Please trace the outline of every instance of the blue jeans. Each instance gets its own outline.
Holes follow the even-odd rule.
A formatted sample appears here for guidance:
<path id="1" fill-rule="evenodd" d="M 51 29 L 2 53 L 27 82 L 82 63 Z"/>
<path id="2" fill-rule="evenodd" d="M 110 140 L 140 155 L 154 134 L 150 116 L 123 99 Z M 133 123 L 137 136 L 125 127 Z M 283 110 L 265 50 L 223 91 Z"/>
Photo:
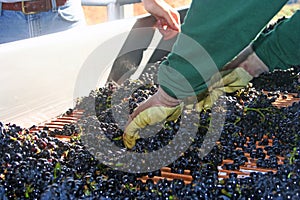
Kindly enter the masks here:
<path id="1" fill-rule="evenodd" d="M 51 10 L 47 12 L 42 12 L 34 14 L 27 15 L 20 11 L 1 10 L 1 1 L 0 4 L 0 44 L 28 38 L 35 37 L 43 35 L 57 32 L 67 30 L 76 26 L 85 25 L 85 20 L 83 11 L 81 5 L 81 1 L 77 0 L 68 0 L 66 4 L 57 8 L 55 7 Z"/>

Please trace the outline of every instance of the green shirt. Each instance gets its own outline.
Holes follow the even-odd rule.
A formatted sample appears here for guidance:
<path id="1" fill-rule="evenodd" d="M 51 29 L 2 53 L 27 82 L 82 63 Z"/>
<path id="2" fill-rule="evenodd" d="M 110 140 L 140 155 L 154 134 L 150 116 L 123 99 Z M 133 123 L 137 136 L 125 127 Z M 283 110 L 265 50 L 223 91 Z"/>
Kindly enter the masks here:
<path id="1" fill-rule="evenodd" d="M 161 87 L 170 95 L 177 98 L 184 98 L 190 96 L 194 96 L 204 91 L 207 87 L 206 83 L 214 73 L 220 70 L 223 66 L 234 58 L 241 50 L 254 41 L 253 48 L 257 54 L 271 70 L 276 67 L 284 69 L 294 65 L 300 64 L 300 15 L 298 10 L 290 19 L 283 22 L 273 31 L 266 35 L 261 34 L 258 40 L 254 40 L 273 17 L 285 4 L 287 0 L 251 0 L 247 1 L 243 0 L 194 0 L 186 16 L 182 25 L 182 31 L 179 35 L 173 47 L 172 52 L 168 55 L 167 60 L 161 64 L 158 75 Z"/>

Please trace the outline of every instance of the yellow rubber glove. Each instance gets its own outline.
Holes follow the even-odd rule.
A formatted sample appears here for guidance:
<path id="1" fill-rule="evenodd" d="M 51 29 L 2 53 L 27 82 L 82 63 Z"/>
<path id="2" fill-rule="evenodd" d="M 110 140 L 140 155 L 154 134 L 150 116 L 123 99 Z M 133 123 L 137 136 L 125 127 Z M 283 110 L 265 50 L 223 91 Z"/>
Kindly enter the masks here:
<path id="1" fill-rule="evenodd" d="M 208 87 L 208 91 L 206 91 L 206 96 L 202 99 L 196 104 L 195 109 L 200 112 L 204 109 L 205 110 L 211 108 L 213 104 L 219 97 L 225 93 L 232 93 L 247 86 L 248 84 L 253 78 L 246 70 L 240 67 L 237 68 L 233 70 L 230 70 L 222 71 L 213 75 L 210 81 L 210 86 Z"/>
<path id="2" fill-rule="evenodd" d="M 204 109 L 208 109 L 212 107 L 213 103 L 224 93 L 232 93 L 247 86 L 253 77 L 257 77 L 261 74 L 270 70 L 263 62 L 256 54 L 256 53 L 252 51 L 251 46 L 248 46 L 242 53 L 237 56 L 236 61 L 232 62 L 229 68 L 227 65 L 227 70 L 221 71 L 215 74 L 211 77 L 210 82 L 208 89 L 200 100 L 195 106 L 196 110 L 200 112 Z M 241 60 L 246 59 L 243 61 Z"/>
<path id="3" fill-rule="evenodd" d="M 136 140 L 140 138 L 139 131 L 140 129 L 145 127 L 148 125 L 152 125 L 166 120 L 171 121 L 176 120 L 181 115 L 183 104 L 181 101 L 174 98 L 165 93 L 160 87 L 157 92 L 151 97 L 137 107 L 131 115 L 129 120 L 127 123 L 123 136 L 123 141 L 125 146 L 130 149 L 134 147 L 136 143 Z"/>

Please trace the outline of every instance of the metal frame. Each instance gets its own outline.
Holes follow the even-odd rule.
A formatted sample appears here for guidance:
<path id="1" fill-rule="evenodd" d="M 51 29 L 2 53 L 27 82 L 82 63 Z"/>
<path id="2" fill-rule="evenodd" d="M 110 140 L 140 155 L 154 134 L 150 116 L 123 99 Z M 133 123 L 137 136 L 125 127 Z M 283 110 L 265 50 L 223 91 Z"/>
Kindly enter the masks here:
<path id="1" fill-rule="evenodd" d="M 81 0 L 83 6 L 106 6 L 107 8 L 107 13 L 109 22 L 110 21 L 124 18 L 124 7 L 122 6 L 129 4 L 139 3 L 142 1 L 140 0 Z"/>

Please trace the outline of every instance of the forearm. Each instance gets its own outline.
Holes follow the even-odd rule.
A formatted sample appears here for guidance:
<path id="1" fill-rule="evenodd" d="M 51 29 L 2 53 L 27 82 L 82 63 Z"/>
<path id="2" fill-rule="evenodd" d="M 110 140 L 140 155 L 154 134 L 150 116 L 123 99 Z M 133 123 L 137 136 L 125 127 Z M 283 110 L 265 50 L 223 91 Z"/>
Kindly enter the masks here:
<path id="1" fill-rule="evenodd" d="M 274 70 L 275 68 L 284 69 L 290 68 L 291 66 L 300 65 L 300 10 L 298 10 L 292 17 L 278 24 L 272 31 L 267 34 L 263 34 L 254 42 L 253 46 L 254 50 L 258 56 L 270 69 L 270 70 Z"/>
<path id="2" fill-rule="evenodd" d="M 207 0 L 197 0 L 192 2 L 191 8 L 188 12 L 184 23 L 181 28 L 182 32 L 179 36 L 166 62 L 164 62 L 159 71 L 159 82 L 167 93 L 178 98 L 183 98 L 188 96 L 192 96 L 201 92 L 206 89 L 205 82 L 228 62 L 253 40 L 262 29 L 269 21 L 283 6 L 287 0 L 270 1 L 266 0 L 261 0 L 241 1 L 237 0 L 233 1 L 222 0 L 217 1 Z"/>
<path id="3" fill-rule="evenodd" d="M 155 9 L 156 9 L 155 6 L 156 5 L 158 4 L 157 1 L 163 1 L 161 0 L 142 0 L 143 5 L 146 11 L 150 12 Z"/>

